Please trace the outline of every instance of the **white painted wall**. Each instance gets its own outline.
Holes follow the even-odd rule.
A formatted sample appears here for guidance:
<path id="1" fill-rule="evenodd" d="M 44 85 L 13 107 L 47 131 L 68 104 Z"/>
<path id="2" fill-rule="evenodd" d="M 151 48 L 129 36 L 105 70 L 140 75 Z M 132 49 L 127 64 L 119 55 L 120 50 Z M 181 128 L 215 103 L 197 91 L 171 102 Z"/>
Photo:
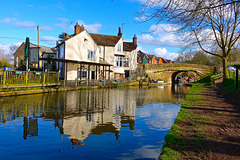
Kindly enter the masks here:
<path id="1" fill-rule="evenodd" d="M 79 34 L 65 41 L 65 50 L 62 48 L 64 48 L 64 44 L 61 45 L 59 50 L 60 52 L 60 57 L 58 58 L 64 58 L 68 60 L 84 61 L 91 62 L 99 63 L 100 57 L 105 59 L 109 64 L 113 65 L 110 69 L 114 72 L 110 72 L 110 78 L 113 79 L 114 77 L 114 73 L 123 74 L 125 73 L 124 70 L 135 70 L 137 67 L 137 51 L 135 50 L 131 52 L 124 52 L 123 49 L 123 39 L 121 38 L 118 43 L 114 46 L 98 46 L 91 37 L 88 33 L 87 31 L 84 31 Z M 74 66 L 72 63 L 68 63 L 67 70 L 67 80 L 74 80 L 79 79 L 78 75 L 78 71 L 79 65 L 75 64 Z M 122 55 L 128 58 L 129 58 L 129 67 L 120 67 L 114 66 L 114 60 L 115 55 Z M 95 60 L 88 59 L 88 53 L 89 49 L 91 51 L 95 51 Z M 90 68 L 90 80 L 92 71 L 91 73 L 92 70 L 96 70 L 95 66 Z M 121 46 L 121 51 L 118 50 L 119 43 Z M 108 72 L 105 72 L 107 76 L 105 77 L 108 77 Z M 105 70 L 108 70 L 108 67 L 106 67 Z M 99 72 L 98 70 L 98 74 L 99 76 Z"/>
<path id="2" fill-rule="evenodd" d="M 91 37 L 87 32 L 88 31 L 84 31 L 79 34 L 65 41 L 65 46 L 66 44 L 65 51 L 65 59 L 72 60 L 82 61 L 97 62 L 98 64 L 99 60 L 99 48 L 96 43 L 95 43 Z M 95 51 L 96 55 L 95 56 L 95 60 L 92 60 L 88 59 L 88 50 L 93 51 Z"/>
<path id="3" fill-rule="evenodd" d="M 137 50 L 136 49 L 130 52 L 124 51 L 124 53 L 126 56 L 126 58 L 129 58 L 129 67 L 126 67 L 123 69 L 128 70 L 132 70 L 130 71 L 136 70 L 137 66 Z"/>

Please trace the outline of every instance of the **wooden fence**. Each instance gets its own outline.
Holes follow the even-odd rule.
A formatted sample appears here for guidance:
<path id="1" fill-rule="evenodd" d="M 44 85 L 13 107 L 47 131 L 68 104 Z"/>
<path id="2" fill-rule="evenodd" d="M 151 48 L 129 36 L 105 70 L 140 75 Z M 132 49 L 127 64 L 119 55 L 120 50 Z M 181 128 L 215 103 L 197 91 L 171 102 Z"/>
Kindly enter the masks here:
<path id="1" fill-rule="evenodd" d="M 9 71 L 3 70 L 5 71 L 0 71 L 0 85 L 18 85 L 35 84 L 43 84 L 54 83 L 58 83 L 59 81 L 59 72 L 47 72 L 25 71 Z"/>

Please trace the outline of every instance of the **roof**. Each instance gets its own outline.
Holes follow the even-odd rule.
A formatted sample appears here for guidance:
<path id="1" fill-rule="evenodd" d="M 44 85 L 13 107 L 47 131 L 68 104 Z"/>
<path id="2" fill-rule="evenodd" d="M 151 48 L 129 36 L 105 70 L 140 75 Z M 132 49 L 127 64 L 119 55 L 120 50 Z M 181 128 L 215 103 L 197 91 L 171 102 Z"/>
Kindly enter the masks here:
<path id="1" fill-rule="evenodd" d="M 146 55 L 151 59 L 156 55 Z"/>
<path id="2" fill-rule="evenodd" d="M 138 58 L 139 56 L 142 60 L 145 55 L 147 57 L 146 53 L 143 52 L 139 50 L 138 53 Z"/>
<path id="3" fill-rule="evenodd" d="M 39 44 L 40 50 L 43 54 L 44 53 L 52 54 L 56 54 L 56 49 L 54 48 L 49 47 L 40 45 Z M 37 48 L 38 46 L 34 44 L 30 43 L 30 48 Z"/>
<path id="4" fill-rule="evenodd" d="M 102 35 L 100 34 L 95 34 L 89 33 L 90 35 L 93 39 L 97 45 L 108 46 L 115 46 L 119 41 L 122 37 L 120 36 Z"/>
<path id="5" fill-rule="evenodd" d="M 22 43 L 17 49 L 14 53 L 13 55 L 15 55 L 20 48 L 24 46 L 23 45 L 25 46 L 25 43 L 23 41 Z"/>
<path id="6" fill-rule="evenodd" d="M 161 60 L 159 59 L 163 57 L 157 57 L 156 56 L 156 60 L 158 61 Z"/>
<path id="7" fill-rule="evenodd" d="M 93 62 L 84 61 L 72 60 L 66 59 L 52 58 L 39 58 L 40 60 L 51 61 L 64 62 L 71 63 L 82 64 L 91 65 L 106 66 L 112 66 L 112 65 L 105 61 L 100 61 L 99 63 Z"/>
<path id="8" fill-rule="evenodd" d="M 166 63 L 170 63 L 171 61 L 172 60 L 164 59 L 168 62 Z"/>
<path id="9" fill-rule="evenodd" d="M 123 42 L 123 51 L 132 51 L 136 49 L 137 47 L 138 46 L 131 42 Z"/>

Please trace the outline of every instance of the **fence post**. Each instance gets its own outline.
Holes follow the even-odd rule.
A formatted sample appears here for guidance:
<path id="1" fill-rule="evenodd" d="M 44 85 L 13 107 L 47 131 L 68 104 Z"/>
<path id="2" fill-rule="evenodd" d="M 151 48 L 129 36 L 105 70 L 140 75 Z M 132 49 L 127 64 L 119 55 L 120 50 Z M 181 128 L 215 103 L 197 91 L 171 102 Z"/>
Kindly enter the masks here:
<path id="1" fill-rule="evenodd" d="M 43 84 L 47 83 L 46 82 L 46 72 L 43 72 Z"/>
<path id="2" fill-rule="evenodd" d="M 57 78 L 56 76 L 57 80 L 57 83 L 59 83 L 59 75 L 60 71 L 57 72 Z"/>
<path id="3" fill-rule="evenodd" d="M 25 83 L 28 84 L 28 73 L 30 72 L 26 71 L 25 80 L 26 80 Z"/>
<path id="4" fill-rule="evenodd" d="M 4 70 L 3 77 L 3 85 L 7 84 L 6 83 L 6 76 L 7 78 L 6 74 L 6 70 Z"/>
<path id="5" fill-rule="evenodd" d="M 239 78 L 238 69 L 239 69 L 237 65 L 236 69 L 236 73 L 235 82 L 235 89 L 238 90 L 238 76 Z"/>

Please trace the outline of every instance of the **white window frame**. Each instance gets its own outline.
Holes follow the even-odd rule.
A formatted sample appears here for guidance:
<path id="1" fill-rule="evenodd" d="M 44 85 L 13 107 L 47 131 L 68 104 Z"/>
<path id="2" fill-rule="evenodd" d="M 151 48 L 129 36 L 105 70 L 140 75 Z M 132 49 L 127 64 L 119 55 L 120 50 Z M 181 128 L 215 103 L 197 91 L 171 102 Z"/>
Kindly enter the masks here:
<path id="1" fill-rule="evenodd" d="M 16 67 L 19 67 L 18 56 L 16 56 Z"/>
<path id="2" fill-rule="evenodd" d="M 115 56 L 114 59 L 114 66 L 117 67 L 129 67 L 129 58 L 125 58 L 121 56 Z"/>
<path id="3" fill-rule="evenodd" d="M 121 44 L 118 44 L 118 52 L 122 52 L 122 48 Z"/>
<path id="4" fill-rule="evenodd" d="M 88 50 L 88 59 L 92 60 L 96 60 L 96 53 L 97 52 L 93 51 Z"/>

